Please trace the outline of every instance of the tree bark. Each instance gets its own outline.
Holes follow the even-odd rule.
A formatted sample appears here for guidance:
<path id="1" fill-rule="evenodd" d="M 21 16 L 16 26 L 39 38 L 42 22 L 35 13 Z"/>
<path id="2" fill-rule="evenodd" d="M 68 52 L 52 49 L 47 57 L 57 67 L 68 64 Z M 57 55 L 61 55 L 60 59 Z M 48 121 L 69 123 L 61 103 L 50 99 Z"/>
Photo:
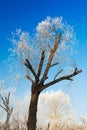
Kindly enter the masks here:
<path id="1" fill-rule="evenodd" d="M 4 125 L 4 130 L 10 130 L 10 124 L 9 124 L 11 113 L 7 113 L 7 117 Z"/>
<path id="2" fill-rule="evenodd" d="M 29 109 L 29 114 L 27 124 L 27 130 L 36 130 L 37 114 L 37 107 L 39 94 L 37 91 L 35 91 L 31 93 L 31 97 Z"/>

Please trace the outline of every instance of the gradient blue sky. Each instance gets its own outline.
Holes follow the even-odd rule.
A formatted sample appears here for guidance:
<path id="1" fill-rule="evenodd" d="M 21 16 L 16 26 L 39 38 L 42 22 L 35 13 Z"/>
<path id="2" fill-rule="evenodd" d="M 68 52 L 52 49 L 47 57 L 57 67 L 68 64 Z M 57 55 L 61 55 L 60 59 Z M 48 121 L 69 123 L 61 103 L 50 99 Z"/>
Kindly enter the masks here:
<path id="1" fill-rule="evenodd" d="M 62 16 L 67 23 L 71 25 L 75 25 L 75 30 L 77 34 L 77 39 L 79 40 L 78 49 L 78 53 L 76 56 L 76 62 L 79 68 L 81 68 L 83 71 L 84 72 L 75 78 L 75 83 L 72 84 L 71 94 L 72 103 L 75 108 L 77 113 L 83 114 L 87 114 L 87 69 L 87 59 L 86 61 L 87 53 L 86 55 L 87 49 L 87 5 L 87 1 L 85 0 L 0 0 L 0 80 L 6 80 L 9 76 L 8 70 L 8 66 L 5 63 L 6 59 L 9 57 L 9 53 L 8 50 L 11 46 L 11 44 L 8 39 L 9 38 L 11 38 L 11 32 L 16 32 L 14 31 L 18 28 L 22 28 L 21 29 L 32 33 L 38 22 L 42 21 L 43 20 L 48 16 L 54 17 L 57 16 Z"/>

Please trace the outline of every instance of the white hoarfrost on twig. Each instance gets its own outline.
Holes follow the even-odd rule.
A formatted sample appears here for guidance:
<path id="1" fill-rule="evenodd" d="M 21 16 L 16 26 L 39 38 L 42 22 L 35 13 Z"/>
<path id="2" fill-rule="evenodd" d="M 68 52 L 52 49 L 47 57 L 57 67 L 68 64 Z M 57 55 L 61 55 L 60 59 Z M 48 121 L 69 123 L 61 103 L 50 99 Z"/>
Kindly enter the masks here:
<path id="1" fill-rule="evenodd" d="M 30 52 L 31 52 L 33 56 L 32 50 L 37 51 L 35 52 L 41 51 L 41 48 L 46 50 L 49 51 L 52 47 L 54 43 L 54 39 L 61 33 L 62 33 L 62 35 L 58 50 L 59 52 L 62 48 L 62 52 L 63 51 L 71 48 L 68 48 L 72 45 L 68 45 L 75 42 L 76 41 L 75 36 L 75 34 L 73 30 L 73 27 L 63 22 L 63 18 L 61 17 L 57 18 L 59 17 L 54 18 L 48 17 L 47 16 L 46 20 L 43 21 L 39 23 L 38 24 L 36 28 L 36 32 L 33 37 L 31 34 L 31 38 L 29 34 L 30 33 L 24 32 L 23 32 L 19 29 L 20 30 L 16 30 L 16 36 L 13 36 L 13 42 L 16 43 L 17 51 L 18 55 L 20 52 L 26 59 L 26 55 L 30 56 Z M 37 50 L 33 50 L 35 49 L 35 46 Z M 37 52 L 37 55 L 39 58 L 38 54 Z"/>
<path id="2" fill-rule="evenodd" d="M 47 32 L 47 36 L 49 31 L 55 31 L 59 29 L 62 29 L 63 25 L 62 21 L 62 17 L 58 18 L 58 17 L 52 19 L 51 17 L 47 17 L 47 19 L 38 24 L 37 28 L 36 28 L 38 33 L 42 33 L 40 34 L 44 35 L 44 31 L 46 31 Z"/>
<path id="3" fill-rule="evenodd" d="M 14 44 L 13 43 L 13 48 L 11 49 L 12 53 L 18 56 L 18 64 L 20 59 L 21 60 L 23 64 L 27 58 L 30 62 L 32 66 L 33 63 L 33 67 L 36 72 L 39 65 L 39 62 L 37 61 L 40 61 L 42 50 L 45 50 L 45 55 L 44 66 L 42 72 L 43 74 L 44 69 L 46 66 L 49 56 L 51 50 L 54 45 L 54 42 L 56 38 L 60 35 L 61 32 L 62 36 L 59 43 L 58 48 L 55 54 L 54 58 L 52 62 L 58 62 L 60 67 L 60 64 L 63 64 L 64 67 L 68 65 L 68 62 L 70 58 L 72 55 L 72 49 L 73 43 L 77 42 L 76 41 L 75 34 L 72 26 L 71 26 L 64 22 L 62 17 L 54 17 L 56 18 L 47 17 L 45 20 L 39 23 L 38 24 L 36 28 L 36 32 L 32 35 L 25 31 L 25 32 L 20 29 L 16 30 L 16 33 L 13 33 L 13 37 L 12 41 Z M 17 64 L 17 60 L 16 58 L 16 62 Z M 29 74 L 31 74 L 30 71 Z M 12 63 L 12 60 L 11 61 Z"/>

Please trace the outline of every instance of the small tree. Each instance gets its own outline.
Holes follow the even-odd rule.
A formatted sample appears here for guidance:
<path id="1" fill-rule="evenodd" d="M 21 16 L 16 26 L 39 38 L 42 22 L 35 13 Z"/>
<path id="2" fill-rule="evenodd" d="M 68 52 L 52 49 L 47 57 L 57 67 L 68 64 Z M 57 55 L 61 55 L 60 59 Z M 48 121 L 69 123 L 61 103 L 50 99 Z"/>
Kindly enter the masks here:
<path id="1" fill-rule="evenodd" d="M 71 56 L 72 47 L 75 41 L 75 35 L 71 26 L 64 23 L 61 17 L 59 18 L 55 18 L 47 17 L 47 19 L 38 24 L 36 28 L 36 33 L 30 37 L 28 33 L 24 32 L 23 33 L 20 29 L 18 30 L 17 31 L 17 35 L 13 37 L 13 42 L 16 43 L 13 52 L 13 53 L 17 52 L 16 53 L 18 56 L 22 61 L 27 69 L 27 72 L 26 77 L 31 83 L 31 98 L 29 108 L 29 113 L 27 124 L 27 129 L 30 130 L 35 130 L 36 128 L 36 124 L 37 120 L 36 116 L 37 112 L 37 108 L 38 100 L 40 93 L 45 89 L 59 82 L 64 80 L 68 80 L 73 81 L 72 77 L 82 72 L 82 70 L 78 70 L 76 66 L 74 67 L 73 65 L 72 69 L 68 69 L 72 67 L 70 66 L 67 58 L 71 58 L 69 61 L 71 62 L 72 57 Z M 51 70 L 54 66 L 54 70 L 52 72 Z"/>
<path id="2" fill-rule="evenodd" d="M 10 107 L 9 102 L 10 96 L 10 92 L 9 92 L 7 97 L 3 98 L 1 94 L 0 95 L 0 99 L 1 99 L 3 104 L 1 105 L 0 106 L 0 107 L 4 109 L 7 115 L 6 120 L 4 124 L 4 129 L 6 130 L 10 130 L 10 124 L 9 123 L 11 115 L 13 111 L 13 109 L 14 108 Z"/>
<path id="3" fill-rule="evenodd" d="M 65 94 L 62 91 L 54 92 L 53 91 L 49 93 L 48 92 L 40 95 L 40 99 L 38 105 L 37 120 L 38 118 L 37 122 L 37 130 L 38 130 L 38 128 L 41 128 L 45 130 L 47 128 L 48 124 L 50 124 L 50 128 L 53 130 L 53 127 L 56 130 L 57 128 L 63 130 L 63 126 L 64 128 L 66 124 L 67 126 L 67 122 L 68 118 L 70 120 L 71 115 L 72 117 L 72 110 L 70 102 L 70 100 L 69 96 Z"/>

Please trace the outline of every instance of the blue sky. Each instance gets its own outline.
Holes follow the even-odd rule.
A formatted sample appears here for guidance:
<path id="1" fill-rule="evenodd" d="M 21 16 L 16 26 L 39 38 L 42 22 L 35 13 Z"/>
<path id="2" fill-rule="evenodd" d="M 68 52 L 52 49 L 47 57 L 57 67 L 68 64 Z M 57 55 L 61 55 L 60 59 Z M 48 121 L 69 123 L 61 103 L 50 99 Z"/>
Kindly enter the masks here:
<path id="1" fill-rule="evenodd" d="M 78 66 L 80 68 L 83 70 L 83 73 L 79 75 L 75 78 L 75 82 L 72 85 L 70 84 L 72 86 L 71 91 L 72 89 L 72 101 L 76 110 L 78 114 L 87 114 L 87 105 L 86 101 L 87 97 L 87 59 L 86 61 L 87 41 L 87 1 L 85 0 L 0 0 L 0 80 L 5 80 L 9 77 L 8 68 L 6 61 L 9 56 L 9 54 L 8 50 L 11 46 L 11 44 L 8 39 L 9 38 L 11 38 L 11 32 L 16 32 L 14 31 L 18 28 L 22 28 L 21 29 L 32 33 L 38 22 L 42 21 L 43 20 L 48 16 L 54 17 L 58 16 L 58 17 L 62 16 L 67 23 L 71 25 L 75 25 L 75 30 L 77 35 L 77 39 L 79 40 L 78 48 L 77 49 L 78 53 L 75 58 Z M 55 89 L 54 86 L 53 89 Z"/>

